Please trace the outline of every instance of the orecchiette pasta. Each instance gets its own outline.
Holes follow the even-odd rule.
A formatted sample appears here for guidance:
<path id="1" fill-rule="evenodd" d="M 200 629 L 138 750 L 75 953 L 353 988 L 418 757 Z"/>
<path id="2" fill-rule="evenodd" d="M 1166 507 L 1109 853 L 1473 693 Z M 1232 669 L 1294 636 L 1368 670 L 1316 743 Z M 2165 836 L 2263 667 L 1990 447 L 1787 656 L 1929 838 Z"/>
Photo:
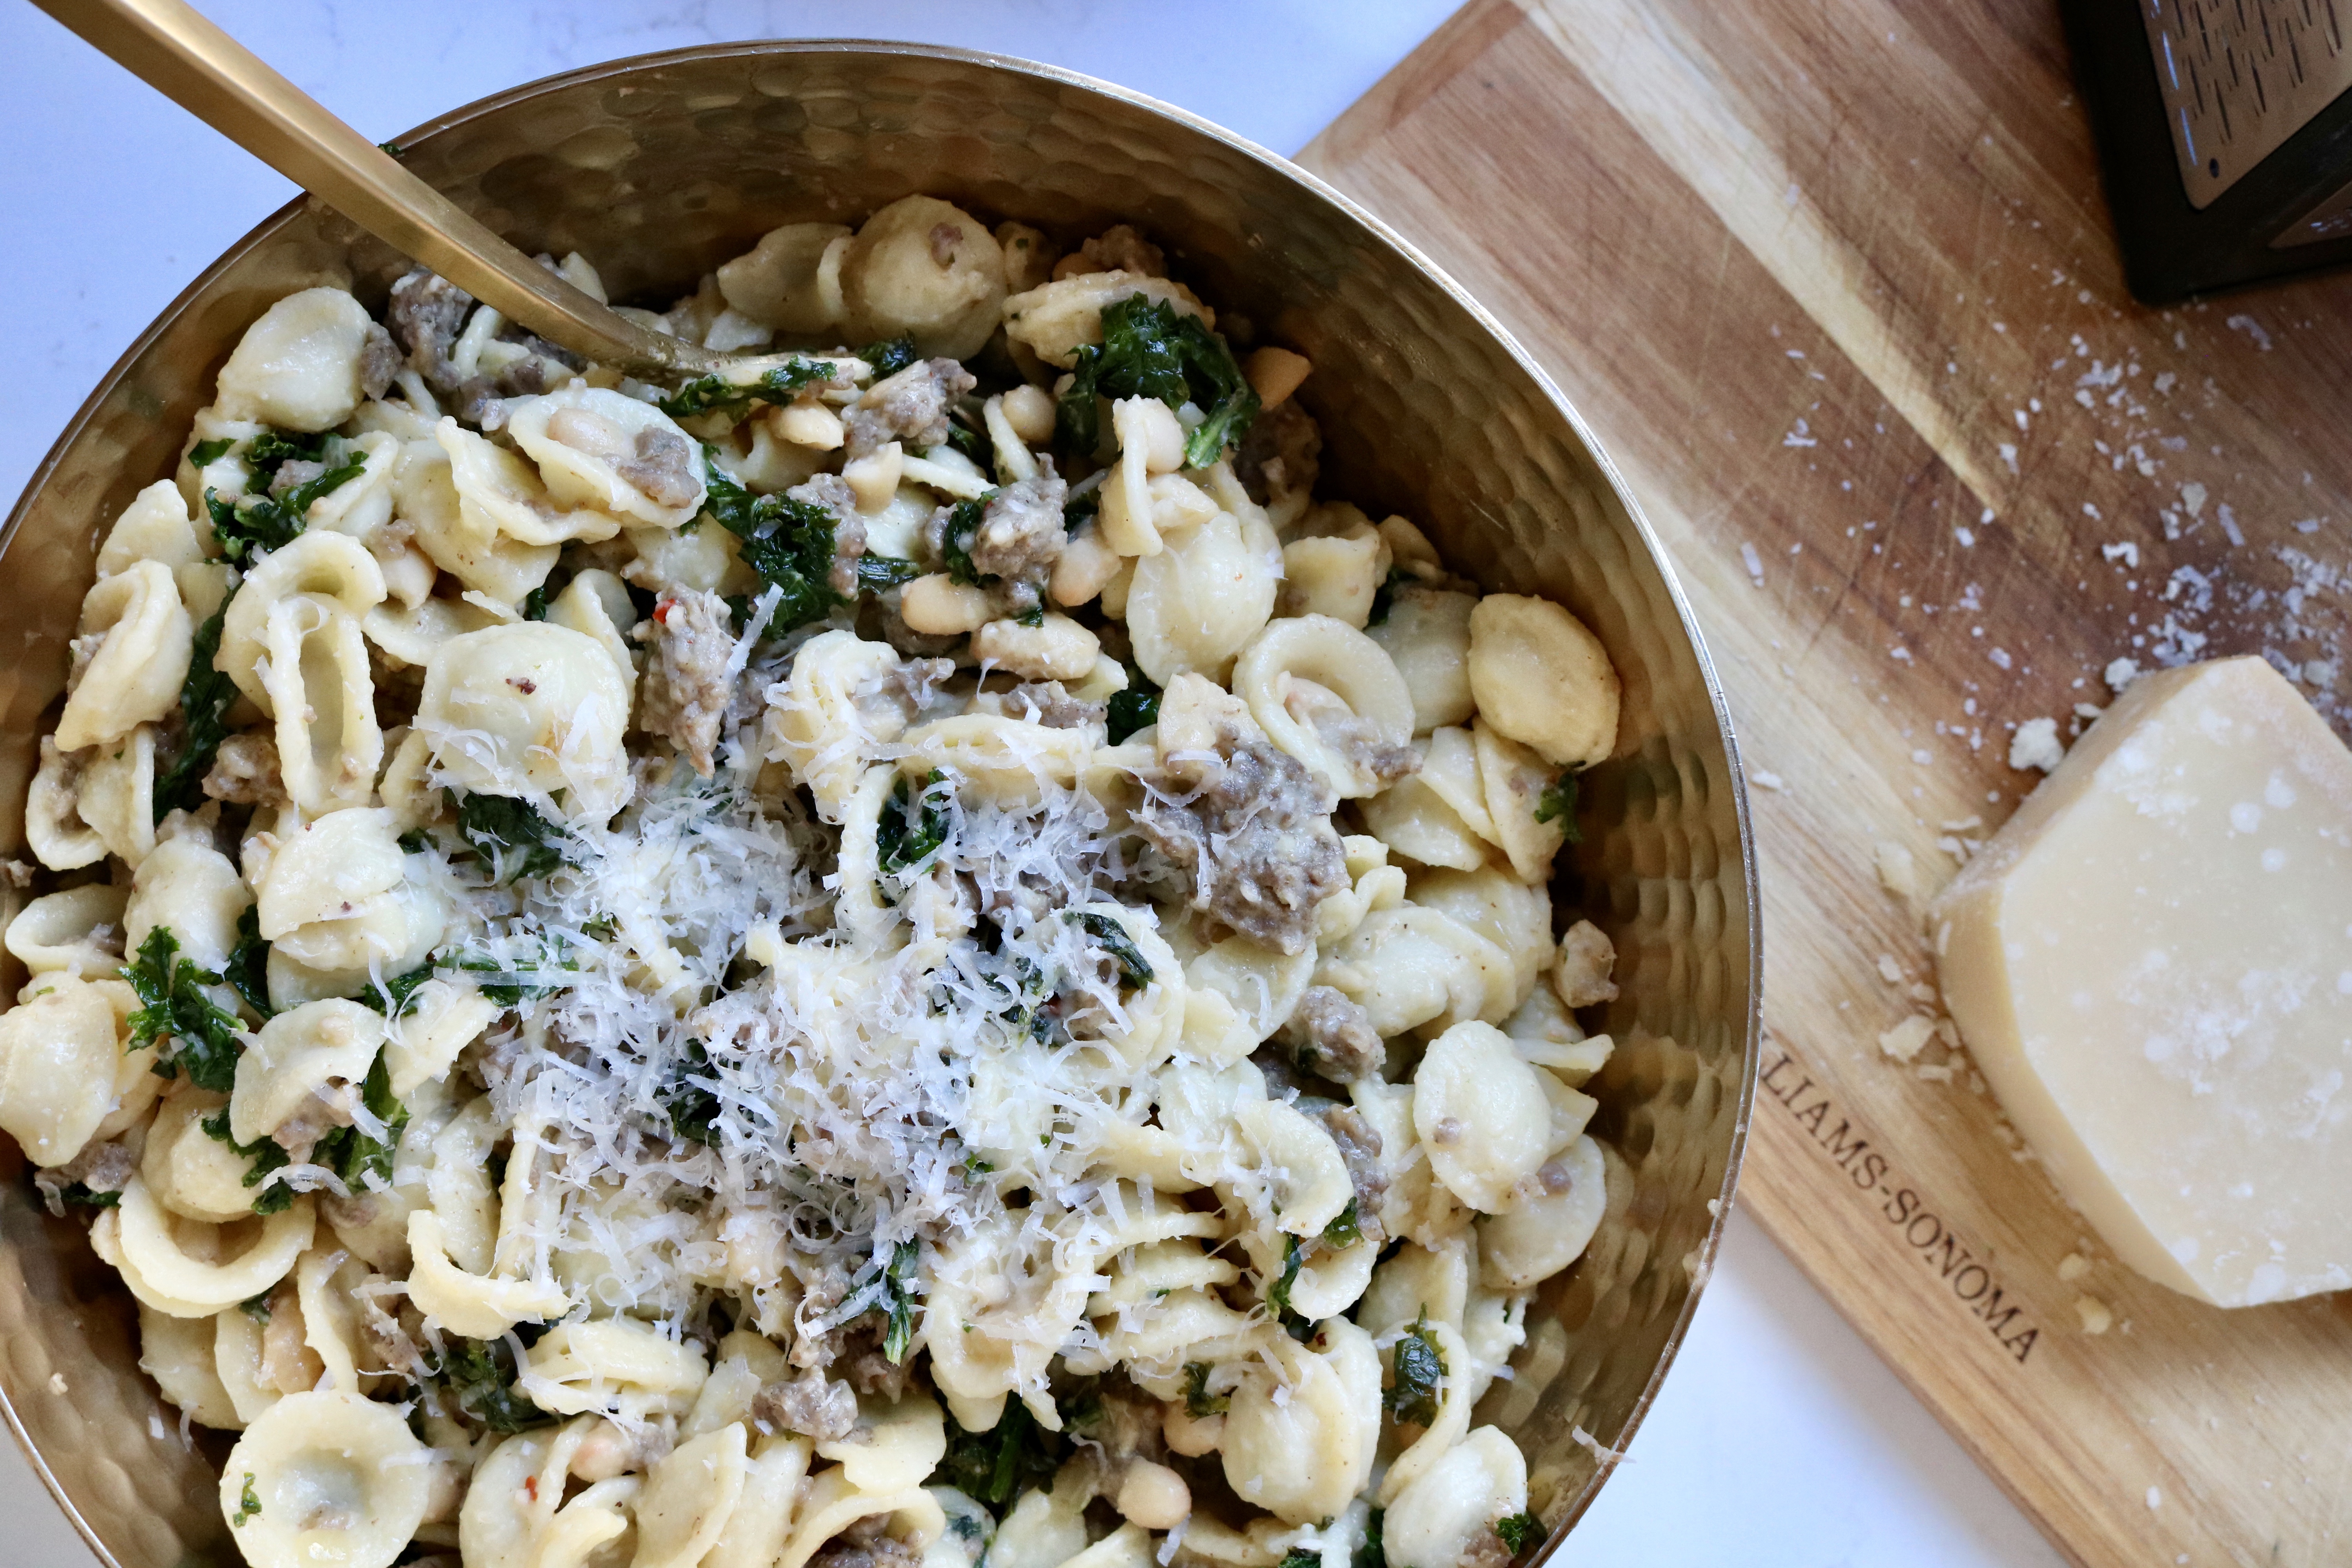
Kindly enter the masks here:
<path id="1" fill-rule="evenodd" d="M 1528 1522 L 1525 1464 L 1471 1409 L 1517 1357 L 1563 1354 L 1528 1301 L 1603 1234 L 1628 1180 L 1594 1129 L 1612 1047 L 1572 1013 L 1617 1002 L 1611 940 L 1552 900 L 1581 769 L 1614 750 L 1616 679 L 1588 630 L 1549 604 L 1470 592 L 1413 521 L 1320 499 L 1312 365 L 1271 342 L 1238 361 L 1158 245 L 1124 225 L 1072 244 L 915 195 L 863 221 L 781 226 L 644 326 L 747 357 L 720 375 L 655 386 L 560 354 L 428 272 L 399 279 L 379 326 L 348 292 L 316 288 L 272 306 L 238 345 L 172 478 L 140 492 L 100 548 L 61 713 L 24 803 L 35 877 L 4 941 L 31 979 L 0 1023 L 0 1120 L 140 1305 L 142 1365 L 192 1421 L 236 1432 L 220 1500 L 248 1562 L 376 1564 L 455 1549 L 468 1568 L 1142 1568 L 1360 1563 L 1384 1506 L 1391 1568 L 1499 1562 Z M 595 269 L 571 255 L 557 270 L 601 299 Z"/>
<path id="2" fill-rule="evenodd" d="M 161 562 L 140 560 L 93 585 L 84 602 L 75 647 L 80 668 L 56 729 L 57 744 L 69 752 L 119 741 L 137 727 L 163 718 L 174 705 L 189 665 L 194 627 L 170 569 Z"/>

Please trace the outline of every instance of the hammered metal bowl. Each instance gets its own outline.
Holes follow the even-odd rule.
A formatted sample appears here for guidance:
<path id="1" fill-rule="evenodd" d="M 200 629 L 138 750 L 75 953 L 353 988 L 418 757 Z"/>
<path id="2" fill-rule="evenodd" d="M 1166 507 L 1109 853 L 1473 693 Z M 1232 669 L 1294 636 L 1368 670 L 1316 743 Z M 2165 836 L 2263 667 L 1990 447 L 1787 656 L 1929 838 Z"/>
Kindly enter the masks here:
<path id="1" fill-rule="evenodd" d="M 1559 1541 L 1596 1494 L 1654 1394 L 1684 1333 L 1728 1208 L 1752 1100 L 1760 974 L 1755 868 L 1729 720 L 1696 629 L 1655 540 L 1581 421 L 1496 321 L 1412 247 L 1311 175 L 1182 111 L 1062 70 L 958 50 L 858 43 L 765 43 L 649 56 L 556 77 L 480 101 L 399 138 L 408 166 L 527 250 L 587 254 L 618 300 L 665 302 L 778 223 L 819 217 L 851 222 L 901 194 L 927 193 L 1074 241 L 1118 220 L 1141 226 L 1203 297 L 1315 362 L 1302 398 L 1326 432 L 1326 489 L 1428 527 L 1453 565 L 1492 589 L 1541 594 L 1569 605 L 1601 637 L 1625 682 L 1618 752 L 1585 778 L 1584 841 L 1562 856 L 1558 900 L 1596 919 L 1617 942 L 1621 995 L 1605 1012 L 1619 1048 L 1598 1086 L 1596 1133 L 1612 1151 L 1609 1216 L 1582 1261 L 1541 1288 L 1525 1345 L 1475 1413 L 1515 1436 L 1530 1460 L 1531 1502 Z M 63 689 L 68 644 L 100 533 L 140 488 L 170 472 L 185 433 L 243 328 L 285 292 L 335 281 L 375 307 L 407 263 L 329 211 L 299 200 L 270 217 L 204 273 L 137 342 L 73 418 L 0 534 L 0 595 L 22 640 L 0 679 L 0 845 L 21 857 L 23 795 Z M 40 1473 L 103 1561 L 119 1568 L 183 1568 L 237 1561 L 214 1498 L 218 1446 L 184 1446 L 177 1416 L 139 1372 L 132 1302 L 74 1225 L 46 1215 L 19 1152 L 0 1141 L 0 1407 Z"/>

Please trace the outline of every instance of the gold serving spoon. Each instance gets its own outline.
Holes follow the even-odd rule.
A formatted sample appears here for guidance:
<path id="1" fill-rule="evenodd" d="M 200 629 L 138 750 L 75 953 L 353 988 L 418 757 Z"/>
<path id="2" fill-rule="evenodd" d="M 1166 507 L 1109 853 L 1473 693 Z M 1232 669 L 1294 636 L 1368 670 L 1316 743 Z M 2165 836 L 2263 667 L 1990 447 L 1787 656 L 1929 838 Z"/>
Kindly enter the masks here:
<path id="1" fill-rule="evenodd" d="M 33 0 L 36 5 L 101 52 L 363 228 L 532 332 L 593 360 L 661 377 L 707 374 L 745 363 L 634 323 L 541 266 L 407 171 L 182 0 Z"/>

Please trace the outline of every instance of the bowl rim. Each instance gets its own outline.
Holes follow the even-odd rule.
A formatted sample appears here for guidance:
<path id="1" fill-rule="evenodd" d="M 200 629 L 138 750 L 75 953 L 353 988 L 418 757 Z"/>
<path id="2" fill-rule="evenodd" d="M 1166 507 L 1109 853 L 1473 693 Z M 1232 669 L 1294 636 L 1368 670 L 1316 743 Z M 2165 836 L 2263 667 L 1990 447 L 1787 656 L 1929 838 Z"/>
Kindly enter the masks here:
<path id="1" fill-rule="evenodd" d="M 1563 416 L 1626 514 L 1658 572 L 1700 673 L 1728 766 L 1747 922 L 1748 998 L 1738 1100 L 1717 1205 L 1695 1257 L 1694 1278 L 1657 1360 L 1612 1447 L 1590 1442 L 1597 1467 L 1532 1562 L 1541 1565 L 1555 1552 L 1613 1474 L 1656 1399 L 1688 1333 L 1731 1215 L 1752 1119 L 1761 1035 L 1764 977 L 1759 867 L 1744 768 L 1729 704 L 1687 593 L 1638 499 L 1584 416 L 1507 327 L 1422 249 L 1354 199 L 1289 159 L 1200 115 L 1147 94 L 1066 68 L 993 51 L 904 41 L 845 38 L 737 40 L 632 55 L 548 75 L 494 92 L 445 111 L 390 139 L 398 145 L 430 137 L 557 89 L 632 75 L 675 61 L 794 55 L 866 54 L 977 65 L 1098 94 L 1182 125 L 1306 187 L 1410 262 L 1491 336 Z M 316 198 L 302 191 L 231 243 L 159 312 L 106 371 L 35 467 L 0 531 L 0 552 L 5 552 L 60 462 L 136 361 L 205 293 L 216 278 L 301 215 Z M 68 1497 L 4 1388 L 0 1388 L 0 1416 L 49 1494 L 105 1568 L 122 1566 Z"/>

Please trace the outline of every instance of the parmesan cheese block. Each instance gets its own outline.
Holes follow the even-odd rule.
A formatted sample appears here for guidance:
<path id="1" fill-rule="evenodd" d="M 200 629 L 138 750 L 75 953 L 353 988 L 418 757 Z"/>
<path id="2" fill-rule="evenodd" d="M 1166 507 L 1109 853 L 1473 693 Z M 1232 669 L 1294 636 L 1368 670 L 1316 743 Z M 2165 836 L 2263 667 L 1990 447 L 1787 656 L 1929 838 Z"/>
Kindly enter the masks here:
<path id="1" fill-rule="evenodd" d="M 2261 658 L 2242 658 L 2174 670 L 2134 683 L 1936 902 L 1931 916 L 1946 1001 L 1978 1065 L 2056 1183 L 2127 1265 L 2168 1287 L 2225 1308 L 2281 1300 L 2352 1286 L 2352 756 L 2295 691 Z"/>

